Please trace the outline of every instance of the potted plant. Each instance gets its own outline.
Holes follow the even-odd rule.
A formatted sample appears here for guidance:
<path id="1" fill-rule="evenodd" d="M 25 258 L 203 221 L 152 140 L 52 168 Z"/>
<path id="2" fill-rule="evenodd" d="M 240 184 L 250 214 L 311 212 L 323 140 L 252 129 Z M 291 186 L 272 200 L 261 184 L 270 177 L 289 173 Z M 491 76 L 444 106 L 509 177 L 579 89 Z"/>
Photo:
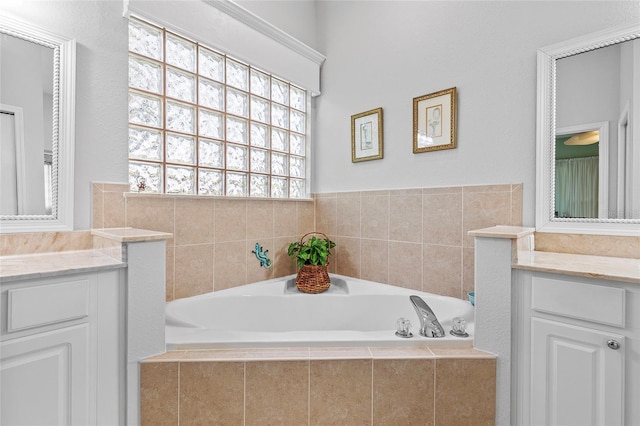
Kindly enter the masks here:
<path id="1" fill-rule="evenodd" d="M 332 254 L 331 249 L 335 247 L 335 243 L 324 234 L 316 232 L 304 234 L 300 240 L 291 243 L 288 248 L 288 254 L 296 263 L 299 268 L 298 274 L 296 280 L 296 285 L 299 290 L 306 293 L 319 293 L 327 290 L 330 285 L 330 280 L 327 269 L 328 261 L 328 257 Z M 314 234 L 319 234 L 325 238 L 318 238 Z M 313 235 L 309 239 L 305 240 L 309 235 Z"/>

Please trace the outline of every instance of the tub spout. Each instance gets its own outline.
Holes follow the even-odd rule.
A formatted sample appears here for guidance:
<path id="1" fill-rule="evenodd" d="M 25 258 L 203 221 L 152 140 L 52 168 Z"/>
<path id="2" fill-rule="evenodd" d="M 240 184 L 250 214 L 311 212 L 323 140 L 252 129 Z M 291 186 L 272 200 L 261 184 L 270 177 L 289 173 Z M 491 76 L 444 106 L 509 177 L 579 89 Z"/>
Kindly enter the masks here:
<path id="1" fill-rule="evenodd" d="M 411 295 L 410 299 L 417 313 L 420 320 L 420 335 L 426 337 L 435 338 L 444 337 L 445 333 L 443 328 L 439 322 L 436 316 L 431 309 L 423 299 L 415 295 Z"/>

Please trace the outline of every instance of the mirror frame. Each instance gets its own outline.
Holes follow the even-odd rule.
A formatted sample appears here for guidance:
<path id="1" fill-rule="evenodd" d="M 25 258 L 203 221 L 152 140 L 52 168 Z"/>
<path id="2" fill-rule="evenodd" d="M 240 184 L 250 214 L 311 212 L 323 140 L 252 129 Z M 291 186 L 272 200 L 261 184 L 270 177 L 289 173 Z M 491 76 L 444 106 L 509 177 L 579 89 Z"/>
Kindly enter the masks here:
<path id="1" fill-rule="evenodd" d="M 73 215 L 75 128 L 76 45 L 75 39 L 67 39 L 30 24 L 5 15 L 0 14 L 0 33 L 7 34 L 54 50 L 53 71 L 54 78 L 53 87 L 52 165 L 52 211 L 50 215 L 0 215 L 0 233 L 62 231 L 73 229 Z"/>
<path id="2" fill-rule="evenodd" d="M 537 56 L 537 100 L 536 163 L 536 231 L 541 232 L 572 233 L 640 236 L 640 219 L 615 219 L 595 218 L 591 219 L 561 218 L 554 217 L 555 195 L 555 171 L 556 103 L 556 60 L 615 44 L 635 39 L 640 37 L 640 24 L 634 23 L 586 35 L 538 49 Z"/>

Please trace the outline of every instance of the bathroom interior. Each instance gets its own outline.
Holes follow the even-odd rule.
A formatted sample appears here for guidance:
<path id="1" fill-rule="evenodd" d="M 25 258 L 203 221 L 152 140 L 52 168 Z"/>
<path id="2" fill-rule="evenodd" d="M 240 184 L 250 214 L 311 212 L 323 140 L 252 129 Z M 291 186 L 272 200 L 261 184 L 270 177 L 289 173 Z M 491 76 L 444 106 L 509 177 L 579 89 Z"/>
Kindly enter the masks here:
<path id="1" fill-rule="evenodd" d="M 1 424 L 167 424 L 332 424 L 529 425 L 640 424 L 640 300 L 640 130 L 640 1 L 474 1 L 202 0 L 44 1 L 4 0 L 0 6 L 0 51 L 6 56 L 8 25 L 61 45 L 59 58 L 42 57 L 47 64 L 58 61 L 60 98 L 49 107 L 56 113 L 54 210 L 8 213 L 8 194 L 3 187 L 0 229 Z M 307 93 L 305 192 L 300 198 L 185 195 L 140 190 L 129 176 L 130 19 L 142 19 L 295 83 Z M 193 348 L 166 349 L 164 308 L 167 303 L 297 274 L 286 247 L 310 231 L 325 233 L 336 244 L 327 269 L 332 274 L 467 301 L 470 291 L 476 294 L 474 330 L 470 345 L 439 345 L 423 338 L 420 344 Z M 572 136 L 598 130 L 596 203 L 589 216 L 558 208 L 560 182 L 552 155 Z M 455 143 L 450 149 L 412 150 L 417 130 L 411 100 L 455 86 Z M 381 107 L 380 158 L 354 162 L 353 115 Z M 12 86 L 2 60 L 0 104 L 4 112 Z M 257 243 L 269 251 L 270 268 L 263 268 L 253 252 Z M 580 81 L 603 90 L 590 99 Z M 25 64 L 23 79 L 35 79 L 33 64 Z M 566 76 L 577 68 L 588 75 L 582 79 Z M 592 66 L 615 63 L 604 71 Z M 51 127 L 55 117 L 40 118 Z"/>

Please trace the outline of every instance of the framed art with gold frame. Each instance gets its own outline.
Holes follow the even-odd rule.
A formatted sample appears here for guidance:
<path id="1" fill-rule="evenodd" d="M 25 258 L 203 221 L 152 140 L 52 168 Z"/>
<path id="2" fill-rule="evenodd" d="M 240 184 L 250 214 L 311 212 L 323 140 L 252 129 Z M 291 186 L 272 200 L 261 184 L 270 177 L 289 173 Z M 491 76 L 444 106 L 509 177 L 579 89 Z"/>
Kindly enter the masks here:
<path id="1" fill-rule="evenodd" d="M 457 103 L 456 99 L 457 93 L 456 87 L 418 97 L 413 99 L 413 153 L 418 153 L 456 148 L 456 117 Z"/>
<path id="2" fill-rule="evenodd" d="M 362 113 L 351 116 L 352 161 L 352 163 L 379 159 L 383 159 L 383 115 L 382 108 L 377 108 Z"/>

